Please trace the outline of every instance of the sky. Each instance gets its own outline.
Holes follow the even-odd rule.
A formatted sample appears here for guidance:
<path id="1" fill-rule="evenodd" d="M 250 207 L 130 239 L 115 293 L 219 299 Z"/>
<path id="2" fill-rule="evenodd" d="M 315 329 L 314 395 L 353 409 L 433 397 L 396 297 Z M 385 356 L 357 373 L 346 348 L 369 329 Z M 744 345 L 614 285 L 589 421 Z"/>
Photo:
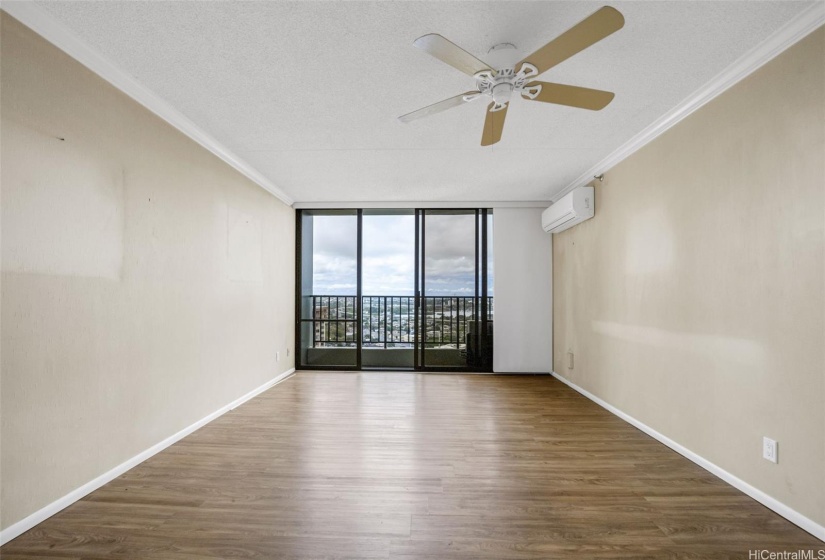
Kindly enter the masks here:
<path id="1" fill-rule="evenodd" d="M 362 291 L 364 295 L 414 295 L 415 219 L 413 215 L 372 215 L 365 213 L 363 217 L 363 280 Z M 475 288 L 474 275 L 474 215 L 427 215 L 426 220 L 426 251 L 425 266 L 427 295 L 473 296 Z M 357 225 L 355 215 L 339 216 L 313 216 L 313 293 L 317 295 L 354 295 L 356 291 L 356 243 Z M 488 250 L 490 263 L 489 290 L 492 296 L 492 242 Z"/>

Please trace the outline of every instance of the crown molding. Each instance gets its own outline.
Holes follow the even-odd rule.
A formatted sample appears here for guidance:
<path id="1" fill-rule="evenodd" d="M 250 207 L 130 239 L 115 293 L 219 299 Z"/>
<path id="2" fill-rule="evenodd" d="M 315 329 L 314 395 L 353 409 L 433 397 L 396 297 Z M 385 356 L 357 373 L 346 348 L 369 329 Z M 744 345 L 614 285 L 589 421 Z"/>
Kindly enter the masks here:
<path id="1" fill-rule="evenodd" d="M 253 167 L 231 151 L 160 97 L 98 52 L 46 12 L 31 2 L 4 0 L 0 7 L 111 84 L 167 122 L 258 185 L 289 205 L 299 208 L 404 208 L 476 206 L 501 207 L 531 207 L 550 204 L 550 202 L 488 202 L 478 203 L 464 202 L 424 203 L 418 202 L 376 203 L 369 202 L 325 203 L 298 203 Z M 818 1 L 801 12 L 780 29 L 747 53 L 676 106 L 584 173 L 552 197 L 553 203 L 577 187 L 589 184 L 596 175 L 606 172 L 716 97 L 792 46 L 825 23 L 825 2 Z"/>
<path id="2" fill-rule="evenodd" d="M 3 1 L 0 8 L 15 18 L 121 91 L 139 103 L 252 181 L 288 205 L 292 205 L 294 200 L 248 163 L 242 159 L 163 99 L 89 45 L 47 12 L 31 2 L 21 1 Z"/>
<path id="3" fill-rule="evenodd" d="M 294 203 L 293 208 L 298 209 L 451 209 L 458 208 L 462 209 L 469 208 L 545 208 L 551 204 L 550 200 L 544 201 L 421 201 L 377 201 L 299 202 Z"/>
<path id="4" fill-rule="evenodd" d="M 671 128 L 700 108 L 742 80 L 817 29 L 825 23 L 825 2 L 820 0 L 805 9 L 761 43 L 746 53 L 675 107 L 643 130 L 598 163 L 590 168 L 551 198 L 555 202 L 574 189 L 591 183 L 597 175 L 604 173 Z"/>

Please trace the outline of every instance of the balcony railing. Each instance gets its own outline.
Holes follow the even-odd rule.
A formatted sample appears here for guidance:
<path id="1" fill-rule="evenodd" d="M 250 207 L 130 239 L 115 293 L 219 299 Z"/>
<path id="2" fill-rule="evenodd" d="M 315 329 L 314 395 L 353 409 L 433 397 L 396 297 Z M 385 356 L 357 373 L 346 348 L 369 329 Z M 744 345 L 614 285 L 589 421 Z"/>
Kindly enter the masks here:
<path id="1" fill-rule="evenodd" d="M 414 296 L 362 296 L 362 313 L 361 326 L 362 348 L 412 348 L 416 339 L 415 300 Z M 421 298 L 421 311 L 425 318 L 425 346 L 429 348 L 466 348 L 466 334 L 473 332 L 473 324 L 481 313 L 482 298 L 451 296 L 429 296 Z M 353 347 L 357 340 L 357 296 L 311 295 L 313 327 L 312 347 Z M 490 322 L 493 318 L 493 297 L 487 297 L 487 315 Z"/>

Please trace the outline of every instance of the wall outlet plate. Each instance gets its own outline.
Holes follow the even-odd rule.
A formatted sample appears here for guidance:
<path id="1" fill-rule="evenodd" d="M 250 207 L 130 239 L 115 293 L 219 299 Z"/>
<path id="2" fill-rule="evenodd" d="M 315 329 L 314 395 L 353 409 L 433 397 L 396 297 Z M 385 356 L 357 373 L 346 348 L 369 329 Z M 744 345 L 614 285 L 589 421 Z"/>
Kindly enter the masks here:
<path id="1" fill-rule="evenodd" d="M 568 360 L 567 369 L 571 369 L 570 370 L 574 369 L 574 353 L 572 352 L 568 352 L 567 355 Z"/>
<path id="2" fill-rule="evenodd" d="M 278 362 L 280 358 L 280 353 L 278 352 L 276 352 L 276 362 Z"/>
<path id="3" fill-rule="evenodd" d="M 767 437 L 763 437 L 763 458 L 774 463 L 778 463 L 778 443 L 774 440 Z"/>

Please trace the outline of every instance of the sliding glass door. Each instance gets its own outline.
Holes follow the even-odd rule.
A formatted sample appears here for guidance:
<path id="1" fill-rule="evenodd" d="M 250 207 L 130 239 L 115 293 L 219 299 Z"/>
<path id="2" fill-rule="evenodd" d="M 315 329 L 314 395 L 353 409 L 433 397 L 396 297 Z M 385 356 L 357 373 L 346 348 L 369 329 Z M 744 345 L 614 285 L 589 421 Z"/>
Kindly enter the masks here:
<path id="1" fill-rule="evenodd" d="M 484 318 L 489 307 L 485 292 L 487 261 L 481 242 L 486 236 L 486 214 L 480 210 L 422 210 L 420 215 L 421 229 L 421 335 L 420 351 L 422 369 L 445 370 L 490 369 L 492 355 L 486 332 L 492 337 L 492 329 Z"/>
<path id="2" fill-rule="evenodd" d="M 358 268 L 360 247 L 359 238 L 359 216 L 356 210 L 320 211 L 303 210 L 297 216 L 296 316 L 296 362 L 302 367 L 314 368 L 353 369 L 358 367 L 360 329 L 359 325 Z"/>
<path id="3" fill-rule="evenodd" d="M 298 367 L 313 369 L 398 369 L 434 371 L 492 371 L 492 256 L 490 248 L 492 213 L 483 209 L 415 210 L 409 209 L 365 210 L 299 210 L 297 217 L 296 315 Z"/>
<path id="4" fill-rule="evenodd" d="M 415 278 L 414 274 L 416 253 L 415 245 L 416 218 L 414 209 L 382 210 L 364 209 L 362 219 L 362 352 L 362 369 L 410 369 L 414 367 L 415 327 Z"/>

